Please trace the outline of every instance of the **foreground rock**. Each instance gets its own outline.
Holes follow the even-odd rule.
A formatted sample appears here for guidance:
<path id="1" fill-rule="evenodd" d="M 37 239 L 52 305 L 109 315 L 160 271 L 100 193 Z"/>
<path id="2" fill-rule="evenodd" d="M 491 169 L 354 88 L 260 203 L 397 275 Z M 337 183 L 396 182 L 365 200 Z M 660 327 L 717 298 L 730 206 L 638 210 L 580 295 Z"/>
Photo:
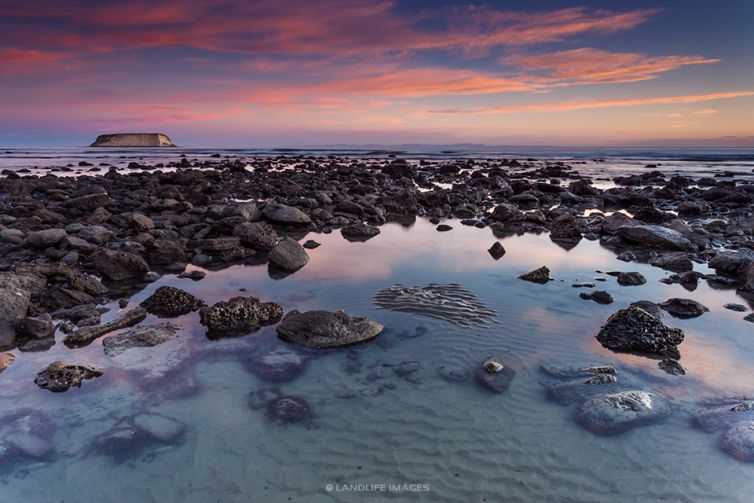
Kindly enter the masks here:
<path id="1" fill-rule="evenodd" d="M 303 312 L 293 310 L 287 314 L 277 328 L 278 336 L 282 339 L 297 345 L 319 349 L 341 347 L 368 341 L 381 333 L 385 327 L 381 324 L 364 317 L 352 317 L 341 310 L 333 312 L 320 310 Z"/>
<path id="2" fill-rule="evenodd" d="M 658 394 L 642 391 L 624 391 L 590 399 L 581 404 L 576 411 L 575 417 L 577 422 L 595 434 L 604 435 L 615 435 L 639 427 L 655 423 L 665 418 L 671 414 L 671 408 L 667 400 Z"/>
<path id="3" fill-rule="evenodd" d="M 503 246 L 500 242 L 496 242 L 486 251 L 491 255 L 493 259 L 498 260 L 504 256 L 506 252 L 505 248 Z"/>
<path id="4" fill-rule="evenodd" d="M 618 391 L 625 388 L 624 378 L 618 376 L 616 369 L 609 365 L 593 365 L 581 367 L 562 367 L 542 366 L 541 370 L 549 376 L 558 380 L 542 383 L 548 398 L 560 404 L 564 405 L 582 401 L 596 396 Z"/>
<path id="5" fill-rule="evenodd" d="M 236 297 L 226 301 L 221 301 L 209 307 L 205 307 L 200 310 L 200 323 L 208 328 L 207 336 L 212 338 L 242 335 L 259 330 L 261 326 L 277 323 L 283 316 L 283 307 L 273 302 L 262 302 L 256 297 Z"/>
<path id="6" fill-rule="evenodd" d="M 725 452 L 737 460 L 745 462 L 754 462 L 754 421 L 748 421 L 733 426 L 724 433 L 720 440 L 720 448 Z"/>
<path id="7" fill-rule="evenodd" d="M 102 325 L 81 328 L 75 332 L 65 337 L 64 344 L 68 347 L 74 348 L 86 346 L 98 338 L 111 332 L 132 326 L 137 324 L 145 319 L 147 315 L 147 311 L 142 308 L 136 308 L 127 312 L 120 318 L 109 323 Z"/>
<path id="8" fill-rule="evenodd" d="M 140 306 L 147 310 L 151 314 L 167 317 L 173 317 L 180 316 L 199 309 L 207 305 L 205 302 L 182 290 L 171 286 L 161 286 L 153 294 L 142 302 Z"/>
<path id="9" fill-rule="evenodd" d="M 545 266 L 542 267 L 525 274 L 519 276 L 519 279 L 540 284 L 544 284 L 552 280 L 549 275 L 551 270 Z"/>
<path id="10" fill-rule="evenodd" d="M 475 379 L 483 388 L 489 391 L 500 394 L 504 393 L 509 387 L 511 382 L 515 376 L 515 371 L 509 366 L 501 362 L 498 358 L 492 357 L 487 357 L 475 371 Z"/>
<path id="11" fill-rule="evenodd" d="M 596 337 L 603 346 L 611 350 L 661 356 L 680 357 L 677 347 L 685 338 L 682 330 L 664 325 L 660 319 L 639 307 L 633 306 L 618 311 L 609 318 Z"/>
<path id="12" fill-rule="evenodd" d="M 55 392 L 62 392 L 67 391 L 71 386 L 80 387 L 82 381 L 95 378 L 104 374 L 103 370 L 92 366 L 76 364 L 67 364 L 61 361 L 58 361 L 51 364 L 45 369 L 37 374 L 34 382 L 40 387 Z"/>
<path id="13" fill-rule="evenodd" d="M 173 147 L 175 146 L 167 135 L 160 133 L 117 133 L 113 134 L 105 134 L 98 136 L 94 143 L 91 144 L 90 147 Z"/>
<path id="14" fill-rule="evenodd" d="M 2 439 L 0 446 L 0 466 L 4 470 L 11 466 L 18 464 L 27 464 L 48 461 L 54 458 L 56 454 L 53 439 L 57 429 L 56 424 L 48 415 L 38 410 L 27 408 L 16 409 L 9 413 L 0 415 L 0 439 Z"/>
<path id="15" fill-rule="evenodd" d="M 746 421 L 754 421 L 754 400 L 743 397 L 732 397 L 703 403 L 706 407 L 691 413 L 691 420 L 693 425 L 709 433 L 724 429 L 734 424 Z"/>
<path id="16" fill-rule="evenodd" d="M 177 419 L 160 414 L 150 413 L 143 413 L 136 416 L 122 420 L 116 426 L 96 437 L 88 449 L 92 453 L 108 457 L 117 464 L 121 463 L 138 456 L 150 449 L 181 444 L 185 437 L 186 425 Z"/>
<path id="17" fill-rule="evenodd" d="M 117 335 L 107 337 L 103 339 L 103 348 L 105 353 L 110 357 L 114 357 L 119 355 L 129 349 L 139 347 L 152 347 L 161 344 L 165 342 L 174 336 L 178 328 L 170 324 L 164 324 L 139 327 Z"/>
<path id="18" fill-rule="evenodd" d="M 270 263 L 283 271 L 295 271 L 301 268 L 309 262 L 309 257 L 302 245 L 293 239 L 287 237 L 282 240 L 269 252 L 268 257 Z"/>

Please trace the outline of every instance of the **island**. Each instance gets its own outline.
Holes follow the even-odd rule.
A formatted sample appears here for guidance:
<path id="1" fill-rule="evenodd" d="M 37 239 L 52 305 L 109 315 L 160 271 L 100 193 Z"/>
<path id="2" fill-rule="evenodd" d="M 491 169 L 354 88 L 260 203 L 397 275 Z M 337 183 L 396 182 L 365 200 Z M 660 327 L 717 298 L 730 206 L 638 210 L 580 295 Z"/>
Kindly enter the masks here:
<path id="1" fill-rule="evenodd" d="M 117 133 L 113 134 L 105 134 L 98 136 L 94 143 L 91 144 L 90 147 L 175 147 L 171 140 L 167 135 L 160 133 Z"/>

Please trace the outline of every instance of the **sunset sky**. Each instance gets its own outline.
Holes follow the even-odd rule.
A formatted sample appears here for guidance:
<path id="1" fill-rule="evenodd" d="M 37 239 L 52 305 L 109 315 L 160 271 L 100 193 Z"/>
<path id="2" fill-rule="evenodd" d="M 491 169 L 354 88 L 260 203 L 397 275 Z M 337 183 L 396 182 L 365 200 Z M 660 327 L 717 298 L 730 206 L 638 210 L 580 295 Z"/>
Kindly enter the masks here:
<path id="1" fill-rule="evenodd" d="M 350 144 L 426 144 L 481 143 L 499 145 L 683 145 L 754 146 L 754 2 L 749 0 L 653 2 L 637 1 L 490 1 L 471 4 L 439 1 L 329 0 L 243 1 L 239 0 L 105 1 L 0 0 L 0 146 L 83 145 L 105 132 L 158 131 L 169 134 L 178 145 L 259 147 Z"/>

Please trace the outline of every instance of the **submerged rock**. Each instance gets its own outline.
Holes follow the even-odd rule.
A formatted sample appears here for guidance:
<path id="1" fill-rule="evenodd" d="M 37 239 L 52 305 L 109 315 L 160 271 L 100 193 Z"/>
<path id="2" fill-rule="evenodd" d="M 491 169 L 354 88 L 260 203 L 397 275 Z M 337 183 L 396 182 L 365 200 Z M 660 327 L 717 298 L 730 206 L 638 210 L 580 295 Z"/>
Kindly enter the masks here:
<path id="1" fill-rule="evenodd" d="M 200 323 L 208 328 L 207 336 L 211 338 L 241 335 L 256 331 L 262 326 L 279 322 L 283 315 L 283 307 L 273 302 L 262 302 L 256 297 L 236 297 L 226 301 L 221 301 L 210 307 L 205 307 L 200 310 Z"/>
<path id="2" fill-rule="evenodd" d="M 706 432 L 711 432 L 718 431 L 736 423 L 754 420 L 754 400 L 744 397 L 732 397 L 703 403 L 708 407 L 691 413 L 691 420 L 692 424 Z"/>
<path id="3" fill-rule="evenodd" d="M 662 356 L 666 355 L 676 358 L 680 356 L 677 347 L 685 338 L 682 330 L 664 325 L 661 320 L 640 307 L 630 307 L 618 311 L 609 318 L 596 337 L 599 342 L 605 347 L 612 350 Z"/>
<path id="4" fill-rule="evenodd" d="M 720 440 L 720 448 L 725 452 L 737 460 L 745 462 L 754 462 L 754 421 L 748 421 L 733 426 L 724 433 Z"/>
<path id="5" fill-rule="evenodd" d="M 89 447 L 90 452 L 109 457 L 117 464 L 124 462 L 140 455 L 150 448 L 156 448 L 168 445 L 176 445 L 181 443 L 185 437 L 186 425 L 176 419 L 156 413 L 144 413 L 122 421 L 110 430 L 98 436 Z"/>
<path id="6" fill-rule="evenodd" d="M 45 369 L 38 373 L 34 381 L 39 387 L 55 392 L 62 392 L 67 391 L 71 386 L 80 387 L 82 381 L 95 378 L 104 374 L 104 370 L 92 366 L 76 364 L 67 364 L 61 361 L 58 361 L 51 364 Z"/>
<path id="7" fill-rule="evenodd" d="M 172 317 L 180 316 L 199 309 L 207 305 L 205 302 L 182 290 L 171 286 L 161 286 L 149 297 L 140 304 L 148 312 L 159 316 Z"/>
<path id="8" fill-rule="evenodd" d="M 642 391 L 623 391 L 590 399 L 581 404 L 576 411 L 575 417 L 577 422 L 592 432 L 601 435 L 615 435 L 639 427 L 655 423 L 665 418 L 671 414 L 672 410 L 667 400 L 658 394 Z"/>
<path id="9" fill-rule="evenodd" d="M 563 405 L 582 401 L 595 396 L 617 391 L 625 388 L 626 384 L 623 378 L 619 379 L 615 368 L 609 365 L 591 365 L 593 366 L 573 367 L 541 366 L 541 370 L 546 374 L 559 380 L 551 381 L 542 383 L 548 398 Z"/>
<path id="10" fill-rule="evenodd" d="M 285 271 L 296 271 L 306 265 L 309 261 L 309 257 L 302 245 L 293 239 L 287 237 L 282 240 L 269 252 L 268 257 L 270 263 L 275 266 Z"/>
<path id="11" fill-rule="evenodd" d="M 294 395 L 283 395 L 269 401 L 266 406 L 267 417 L 278 424 L 285 425 L 295 423 L 309 422 L 312 418 L 312 410 L 310 405 L 307 400 L 300 396 Z"/>
<path id="12" fill-rule="evenodd" d="M 309 360 L 303 356 L 287 350 L 276 350 L 265 354 L 256 355 L 246 362 L 246 367 L 250 372 L 264 380 L 277 383 L 284 382 L 290 382 L 301 376 L 306 369 Z"/>
<path id="13" fill-rule="evenodd" d="M 103 348 L 105 353 L 110 357 L 114 357 L 131 348 L 140 347 L 150 347 L 162 344 L 174 336 L 178 328 L 170 324 L 160 324 L 162 325 L 145 326 L 139 327 L 117 335 L 106 337 L 103 341 Z"/>
<path id="14" fill-rule="evenodd" d="M 489 357 L 484 360 L 480 366 L 475 372 L 475 380 L 484 388 L 498 394 L 504 393 L 509 387 L 516 373 L 512 368 L 493 357 Z"/>
<path id="15" fill-rule="evenodd" d="M 292 343 L 307 347 L 322 349 L 346 346 L 370 340 L 380 334 L 384 328 L 382 324 L 363 317 L 352 317 L 342 310 L 332 312 L 320 310 L 301 312 L 294 310 L 287 314 L 277 328 L 278 337 Z"/>
<path id="16" fill-rule="evenodd" d="M 540 284 L 544 284 L 552 280 L 549 275 L 551 270 L 545 266 L 542 267 L 525 274 L 519 276 L 519 279 Z"/>
<path id="17" fill-rule="evenodd" d="M 700 316 L 709 310 L 706 306 L 696 301 L 690 299 L 676 298 L 671 298 L 658 306 L 676 318 L 687 319 L 694 318 Z"/>
<path id="18" fill-rule="evenodd" d="M 466 382 L 471 378 L 471 374 L 468 370 L 463 367 L 456 365 L 445 365 L 438 367 L 438 373 L 442 379 L 448 382 Z"/>
<path id="19" fill-rule="evenodd" d="M 55 422 L 46 414 L 37 410 L 26 408 L 21 408 L 0 416 L 0 470 L 6 469 L 18 463 L 31 463 L 52 460 L 55 455 L 55 448 L 52 440 L 57 428 Z"/>

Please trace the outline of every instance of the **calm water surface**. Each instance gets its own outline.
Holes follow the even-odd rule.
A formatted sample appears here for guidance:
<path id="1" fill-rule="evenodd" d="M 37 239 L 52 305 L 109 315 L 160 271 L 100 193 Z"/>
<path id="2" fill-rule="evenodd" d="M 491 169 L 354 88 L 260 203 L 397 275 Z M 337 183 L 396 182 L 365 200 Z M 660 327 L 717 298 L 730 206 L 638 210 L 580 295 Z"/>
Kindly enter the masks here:
<path id="1" fill-rule="evenodd" d="M 287 309 L 342 309 L 383 322 L 389 329 L 372 342 L 356 347 L 317 353 L 299 379 L 278 385 L 283 392 L 307 398 L 315 416 L 305 424 L 279 425 L 249 406 L 249 392 L 270 385 L 249 371 L 248 359 L 281 348 L 297 351 L 276 339 L 274 326 L 237 339 L 208 340 L 194 313 L 174 320 L 181 336 L 157 347 L 131 350 L 115 361 L 104 355 L 100 340 L 85 349 L 69 350 L 60 341 L 47 353 L 17 353 L 17 360 L 0 376 L 0 406 L 4 414 L 23 408 L 46 412 L 57 425 L 53 439 L 56 455 L 52 461 L 0 467 L 0 502 L 180 502 L 525 501 L 750 501 L 754 492 L 754 465 L 739 462 L 717 450 L 717 435 L 692 429 L 688 416 L 701 398 L 751 393 L 754 373 L 754 326 L 722 305 L 742 301 L 733 290 L 711 290 L 704 281 L 692 292 L 657 281 L 669 273 L 646 265 L 621 262 L 597 243 L 585 241 L 567 252 L 543 235 L 502 239 L 508 254 L 496 262 L 485 251 L 496 240 L 488 229 L 469 228 L 452 221 L 455 230 L 441 234 L 422 219 L 410 228 L 388 223 L 377 237 L 365 243 L 347 243 L 339 234 L 307 236 L 322 242 L 305 268 L 283 279 L 271 279 L 266 266 L 233 266 L 196 282 L 167 275 L 130 299 L 132 307 L 164 284 L 178 285 L 210 303 L 241 294 L 279 302 Z M 547 401 L 540 383 L 546 379 L 539 369 L 540 364 L 611 363 L 640 381 L 644 389 L 662 393 L 672 401 L 673 413 L 666 421 L 613 437 L 599 437 L 578 426 L 572 419 L 573 408 Z M 612 354 L 593 338 L 609 314 L 635 300 L 662 301 L 671 297 L 690 297 L 708 306 L 711 311 L 694 320 L 664 319 L 687 333 L 680 349 L 687 374 L 678 378 L 661 372 L 655 360 Z M 496 322 L 484 327 L 463 328 L 443 320 L 376 308 L 373 295 L 396 284 L 424 286 L 430 283 L 459 284 L 499 314 Z M 185 437 L 177 445 L 144 447 L 119 463 L 90 449 L 97 436 L 144 413 L 163 414 L 186 425 Z M 486 356 L 495 354 L 518 372 L 506 394 L 487 393 L 472 380 L 451 383 L 441 379 L 437 368 L 450 365 L 474 370 Z M 63 394 L 53 394 L 32 384 L 35 373 L 56 359 L 101 365 L 107 374 Z M 636 270 L 648 277 L 647 285 L 621 288 L 611 276 L 597 286 L 611 292 L 617 301 L 608 307 L 580 299 L 572 283 L 604 275 L 595 271 Z M 556 280 L 544 286 L 520 281 L 517 275 L 547 264 Z M 349 485 L 417 484 L 416 491 L 348 490 Z M 420 369 L 405 379 L 393 373 L 391 365 L 419 361 Z M 119 315 L 114 304 L 105 321 Z M 161 322 L 152 316 L 141 324 Z"/>

